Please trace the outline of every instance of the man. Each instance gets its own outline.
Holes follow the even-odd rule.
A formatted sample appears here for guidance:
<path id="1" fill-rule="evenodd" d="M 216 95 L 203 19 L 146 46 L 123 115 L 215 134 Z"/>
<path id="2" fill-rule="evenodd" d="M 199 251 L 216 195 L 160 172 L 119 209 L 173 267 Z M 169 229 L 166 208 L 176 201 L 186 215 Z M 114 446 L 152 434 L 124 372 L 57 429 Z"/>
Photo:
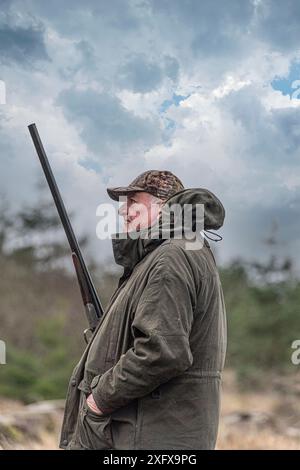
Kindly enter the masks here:
<path id="1" fill-rule="evenodd" d="M 71 449 L 213 449 L 216 442 L 219 414 L 220 385 L 226 350 L 226 315 L 222 289 L 214 257 L 205 238 L 200 248 L 189 250 L 185 238 L 174 237 L 174 226 L 167 237 L 164 229 L 163 236 L 145 237 L 145 233 L 160 233 L 159 228 L 163 227 L 162 216 L 164 210 L 174 204 L 182 208 L 192 207 L 191 229 L 197 228 L 197 204 L 204 204 L 204 230 L 217 229 L 223 225 L 225 211 L 217 197 L 206 189 L 185 189 L 179 179 L 169 171 L 151 171 L 139 175 L 128 187 L 108 188 L 108 195 L 115 200 L 127 195 L 127 200 L 118 211 L 124 219 L 124 231 L 141 235 L 113 239 L 113 249 L 116 262 L 124 267 L 124 272 L 110 301 L 105 313 L 71 377 L 66 404 L 60 447 Z"/>

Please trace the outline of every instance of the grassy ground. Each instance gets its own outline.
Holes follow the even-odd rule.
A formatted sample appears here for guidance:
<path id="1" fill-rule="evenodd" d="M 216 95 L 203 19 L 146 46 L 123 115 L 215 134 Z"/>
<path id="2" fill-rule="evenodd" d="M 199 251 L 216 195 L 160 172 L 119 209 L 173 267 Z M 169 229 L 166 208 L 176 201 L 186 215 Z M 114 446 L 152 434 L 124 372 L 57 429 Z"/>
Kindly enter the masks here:
<path id="1" fill-rule="evenodd" d="M 276 377 L 268 378 L 268 384 L 265 390 L 241 392 L 237 387 L 234 374 L 228 371 L 224 376 L 223 382 L 222 409 L 217 447 L 221 450 L 237 449 L 241 450 L 252 449 L 295 449 L 300 450 L 300 411 L 298 406 L 300 391 L 300 380 L 296 376 L 285 379 L 284 384 L 281 378 Z M 58 438 L 62 415 L 62 407 L 59 401 L 55 411 L 51 411 L 51 406 L 55 409 L 52 402 L 47 402 L 34 406 L 29 414 L 31 419 L 26 418 L 26 408 L 18 402 L 5 399 L 0 401 L 0 448 L 6 449 L 10 448 L 19 449 L 57 449 Z M 22 427 L 16 428 L 7 420 L 8 431 L 8 436 L 3 437 L 3 427 L 1 439 L 1 425 L 14 413 L 18 414 L 17 421 Z"/>
<path id="2" fill-rule="evenodd" d="M 217 445 L 217 449 L 238 449 L 242 450 L 251 449 L 265 450 L 278 449 L 295 449 L 300 450 L 300 412 L 299 408 L 300 380 L 295 377 L 291 377 L 283 383 L 278 377 L 268 378 L 269 382 L 265 390 L 241 392 L 236 385 L 234 374 L 228 372 L 224 375 L 222 401 L 222 412 Z"/>

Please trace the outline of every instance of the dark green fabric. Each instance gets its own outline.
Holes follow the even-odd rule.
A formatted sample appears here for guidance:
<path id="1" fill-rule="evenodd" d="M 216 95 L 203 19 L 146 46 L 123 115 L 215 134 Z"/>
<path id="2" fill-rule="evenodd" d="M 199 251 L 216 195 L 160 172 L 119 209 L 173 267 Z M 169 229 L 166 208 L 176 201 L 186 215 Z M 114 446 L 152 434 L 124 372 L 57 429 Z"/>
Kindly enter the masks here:
<path id="1" fill-rule="evenodd" d="M 141 235 L 138 239 L 117 239 L 112 241 L 116 262 L 124 266 L 124 273 L 105 313 L 71 378 L 67 398 L 60 446 L 69 449 L 213 449 L 216 441 L 219 417 L 220 381 L 225 359 L 226 343 L 226 316 L 222 288 L 214 258 L 206 239 L 201 249 L 186 250 L 186 240 L 171 239 L 161 240 L 143 239 Z M 166 203 L 192 204 L 205 203 L 205 228 L 218 228 L 223 224 L 225 212 L 221 202 L 210 192 L 203 189 L 184 190 L 173 197 Z M 86 396 L 92 392 L 98 407 L 106 411 L 102 417 L 96 416 L 86 408 Z"/>

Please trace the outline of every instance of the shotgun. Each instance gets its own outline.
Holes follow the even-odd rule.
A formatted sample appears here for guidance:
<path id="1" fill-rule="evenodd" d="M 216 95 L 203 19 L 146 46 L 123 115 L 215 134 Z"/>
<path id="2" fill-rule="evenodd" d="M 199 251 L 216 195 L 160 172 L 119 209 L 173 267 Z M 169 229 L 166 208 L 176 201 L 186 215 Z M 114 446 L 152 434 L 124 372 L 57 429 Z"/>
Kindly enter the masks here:
<path id="1" fill-rule="evenodd" d="M 84 338 L 88 343 L 88 332 L 93 333 L 104 312 L 100 301 L 94 286 L 89 272 L 84 261 L 79 245 L 73 230 L 55 179 L 37 129 L 34 123 L 28 126 L 29 131 L 38 156 L 45 176 L 52 195 L 69 244 L 71 250 L 71 254 L 77 277 L 84 306 L 89 326 L 84 332 Z"/>

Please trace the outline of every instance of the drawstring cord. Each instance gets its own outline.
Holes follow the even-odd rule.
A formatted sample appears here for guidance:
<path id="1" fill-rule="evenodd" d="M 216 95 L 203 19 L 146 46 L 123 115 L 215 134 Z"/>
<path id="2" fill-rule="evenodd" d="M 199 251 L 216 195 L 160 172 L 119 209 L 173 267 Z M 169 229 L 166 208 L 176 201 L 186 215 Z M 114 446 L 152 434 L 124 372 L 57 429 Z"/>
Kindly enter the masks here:
<path id="1" fill-rule="evenodd" d="M 217 242 L 221 241 L 223 238 L 223 237 L 216 233 L 209 230 L 203 230 L 203 235 L 207 238 L 212 241 Z M 208 236 L 207 233 L 213 234 L 214 235 L 220 238 L 216 239 L 215 239 Z"/>

